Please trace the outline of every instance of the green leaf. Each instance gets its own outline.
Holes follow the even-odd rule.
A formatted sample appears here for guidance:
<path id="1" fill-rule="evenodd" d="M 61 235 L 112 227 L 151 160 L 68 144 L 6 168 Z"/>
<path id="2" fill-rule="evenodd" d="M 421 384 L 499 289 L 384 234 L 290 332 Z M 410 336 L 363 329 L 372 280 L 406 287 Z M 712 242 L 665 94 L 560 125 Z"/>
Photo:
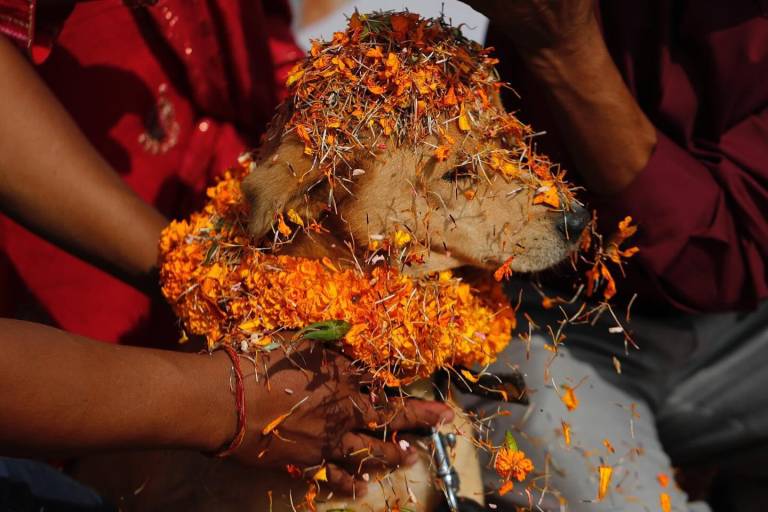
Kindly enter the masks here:
<path id="1" fill-rule="evenodd" d="M 512 451 L 517 451 L 519 450 L 516 439 L 510 431 L 506 431 L 505 436 L 505 444 L 506 448 Z"/>
<path id="2" fill-rule="evenodd" d="M 318 341 L 337 341 L 344 337 L 351 327 L 349 323 L 343 320 L 330 320 L 326 321 L 313 323 L 305 327 L 296 334 L 296 339 L 306 339 Z"/>

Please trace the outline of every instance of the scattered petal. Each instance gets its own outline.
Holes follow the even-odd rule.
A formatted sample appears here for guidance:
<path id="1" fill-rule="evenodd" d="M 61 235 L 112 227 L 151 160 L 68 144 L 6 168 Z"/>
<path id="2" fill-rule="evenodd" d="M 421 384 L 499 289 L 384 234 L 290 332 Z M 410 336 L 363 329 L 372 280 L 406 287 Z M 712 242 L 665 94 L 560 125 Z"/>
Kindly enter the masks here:
<path id="1" fill-rule="evenodd" d="M 579 401 L 576 396 L 575 391 L 571 386 L 563 384 L 562 386 L 563 392 L 560 397 L 563 402 L 568 410 L 571 411 L 575 410 L 579 406 Z"/>
<path id="2" fill-rule="evenodd" d="M 293 464 L 287 464 L 286 466 L 286 470 L 291 477 L 297 479 L 302 478 L 303 474 L 303 473 L 299 467 Z"/>
<path id="3" fill-rule="evenodd" d="M 509 492 L 514 489 L 514 483 L 510 480 L 506 480 L 503 484 L 499 489 L 498 494 L 501 496 L 503 496 Z"/>
<path id="4" fill-rule="evenodd" d="M 612 475 L 613 469 L 611 466 L 603 465 L 598 466 L 598 474 L 599 478 L 597 500 L 600 501 L 604 498 L 607 493 L 610 483 Z"/>
<path id="5" fill-rule="evenodd" d="M 494 279 L 498 282 L 503 280 L 512 276 L 512 272 L 511 265 L 513 261 L 514 257 L 509 257 L 494 273 Z"/>
<path id="6" fill-rule="evenodd" d="M 434 156 L 439 162 L 446 161 L 450 153 L 450 147 L 445 145 L 441 145 L 443 146 L 439 146 L 435 149 Z"/>
<path id="7" fill-rule="evenodd" d="M 665 492 L 661 493 L 660 494 L 660 504 L 662 511 L 663 512 L 671 512 L 671 500 L 669 494 Z"/>
<path id="8" fill-rule="evenodd" d="M 471 372 L 463 368 L 460 372 L 462 376 L 468 380 L 473 383 L 475 383 L 479 382 L 479 377 L 477 377 Z"/>
<path id="9" fill-rule="evenodd" d="M 313 475 L 312 479 L 316 481 L 328 482 L 327 471 L 327 467 L 323 466 Z"/>
<path id="10" fill-rule="evenodd" d="M 459 129 L 466 132 L 471 129 L 469 118 L 463 105 L 462 105 L 458 121 Z"/>
<path id="11" fill-rule="evenodd" d="M 564 441 L 567 447 L 571 445 L 571 428 L 570 424 L 562 420 L 561 421 L 562 430 Z"/>

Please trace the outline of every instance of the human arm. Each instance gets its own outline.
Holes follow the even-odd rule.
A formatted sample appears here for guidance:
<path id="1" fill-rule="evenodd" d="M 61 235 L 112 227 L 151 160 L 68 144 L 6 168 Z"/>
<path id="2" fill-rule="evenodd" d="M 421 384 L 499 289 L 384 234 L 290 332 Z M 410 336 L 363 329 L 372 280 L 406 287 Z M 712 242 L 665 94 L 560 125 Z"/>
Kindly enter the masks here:
<path id="1" fill-rule="evenodd" d="M 69 456 L 110 449 L 183 448 L 213 453 L 228 444 L 237 429 L 234 398 L 230 388 L 231 361 L 223 351 L 211 356 L 102 344 L 52 328 L 28 322 L 0 319 L 0 344 L 3 350 L 0 367 L 0 454 L 24 456 Z M 450 417 L 450 411 L 440 403 L 408 402 L 375 408 L 368 396 L 360 392 L 358 381 L 344 356 L 320 348 L 310 351 L 305 347 L 292 356 L 303 364 L 301 369 L 277 354 L 260 362 L 258 383 L 253 370 L 243 358 L 248 426 L 244 444 L 232 455 L 246 464 L 279 468 L 291 463 L 304 467 L 325 462 L 331 464 L 330 483 L 340 490 L 350 491 L 357 466 L 364 455 L 349 458 L 348 454 L 368 446 L 376 457 L 368 462 L 389 467 L 408 462 L 411 455 L 371 434 L 368 424 L 389 420 L 395 429 L 406 430 L 428 426 Z M 279 425 L 280 438 L 262 433 L 265 426 L 305 398 L 310 397 Z"/>
<path id="2" fill-rule="evenodd" d="M 15 47 L 0 35 L 0 117 L 3 121 L 0 125 L 0 210 L 36 233 L 70 251 L 114 272 L 132 282 L 141 281 L 156 264 L 159 233 L 167 223 L 163 216 L 129 189 L 109 165 L 90 144 L 67 113 Z"/>
<path id="3" fill-rule="evenodd" d="M 589 189 L 600 194 L 610 194 L 625 189 L 646 166 L 656 143 L 656 131 L 627 88 L 605 45 L 591 0 L 515 0 L 511 1 L 469 0 L 468 4 L 489 16 L 503 33 L 509 36 L 530 72 L 548 92 L 550 101 L 572 158 Z"/>
<path id="4" fill-rule="evenodd" d="M 218 354 L 214 360 L 192 354 L 110 345 L 96 342 L 59 330 L 33 323 L 3 319 L 0 323 L 0 337 L 3 355 L 0 359 L 0 385 L 3 390 L 0 417 L 0 451 L 7 455 L 40 456 L 66 456 L 114 448 L 132 448 L 160 446 L 215 450 L 234 432 L 234 402 L 227 389 L 228 365 L 225 354 Z"/>
<path id="5" fill-rule="evenodd" d="M 768 201 L 768 139 L 765 134 L 767 95 L 757 79 L 730 80 L 731 76 L 767 76 L 765 44 L 768 22 L 759 16 L 714 34 L 693 34 L 700 45 L 696 51 L 705 79 L 677 61 L 689 50 L 666 40 L 649 40 L 641 55 L 658 55 L 659 61 L 646 65 L 667 77 L 663 85 L 666 121 L 690 110 L 690 123 L 664 133 L 644 116 L 610 56 L 599 29 L 592 2 L 577 0 L 558 2 L 527 0 L 504 2 L 480 0 L 469 2 L 490 15 L 496 24 L 496 32 L 511 40 L 535 81 L 548 91 L 548 106 L 562 133 L 561 139 L 573 161 L 573 170 L 580 174 L 593 195 L 592 202 L 605 229 L 612 229 L 625 215 L 631 215 L 640 228 L 632 242 L 641 248 L 635 259 L 635 281 L 649 287 L 642 295 L 688 311 L 712 311 L 750 307 L 768 295 L 768 226 L 765 220 Z M 625 16 L 603 19 L 607 30 L 621 34 L 633 9 L 614 7 Z M 698 112 L 692 108 L 715 97 L 717 109 Z M 691 133 L 694 122 L 713 117 L 720 121 L 704 123 L 704 133 Z M 631 50 L 613 47 L 616 58 L 632 62 Z M 655 79 L 633 66 L 635 83 Z M 626 38 L 633 49 L 640 41 Z M 740 55 L 752 55 L 748 62 Z"/>

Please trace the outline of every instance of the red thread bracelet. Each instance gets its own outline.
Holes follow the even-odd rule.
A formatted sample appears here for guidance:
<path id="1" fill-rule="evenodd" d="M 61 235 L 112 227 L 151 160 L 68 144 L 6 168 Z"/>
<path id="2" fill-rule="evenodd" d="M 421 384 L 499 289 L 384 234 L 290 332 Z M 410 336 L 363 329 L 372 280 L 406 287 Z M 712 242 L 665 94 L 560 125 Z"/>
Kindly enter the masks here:
<path id="1" fill-rule="evenodd" d="M 219 451 L 214 453 L 213 456 L 219 458 L 224 458 L 229 456 L 240 447 L 244 439 L 247 427 L 247 422 L 245 400 L 245 393 L 244 378 L 240 363 L 240 358 L 236 351 L 229 345 L 221 344 L 215 347 L 211 352 L 222 350 L 227 353 L 232 361 L 232 365 L 235 377 L 235 396 L 238 424 L 236 433 L 231 442 Z"/>

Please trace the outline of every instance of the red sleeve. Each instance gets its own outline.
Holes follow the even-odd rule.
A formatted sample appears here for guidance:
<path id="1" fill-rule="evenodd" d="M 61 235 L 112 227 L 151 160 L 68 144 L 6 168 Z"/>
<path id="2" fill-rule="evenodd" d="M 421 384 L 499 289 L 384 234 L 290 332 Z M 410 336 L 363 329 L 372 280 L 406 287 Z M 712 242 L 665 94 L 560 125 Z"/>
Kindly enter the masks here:
<path id="1" fill-rule="evenodd" d="M 659 293 L 678 308 L 691 311 L 708 311 L 749 308 L 768 295 L 768 108 L 745 119 L 724 133 L 717 144 L 686 151 L 659 131 L 657 145 L 646 167 L 628 189 L 603 202 L 600 209 L 604 221 L 612 225 L 625 215 L 631 215 L 639 226 L 636 242 L 640 249 L 636 260 Z"/>
<path id="2" fill-rule="evenodd" d="M 0 0 L 0 33 L 6 36 L 27 52 L 34 63 L 41 64 L 48 56 L 61 26 L 74 7 L 74 2 L 49 3 L 44 6 L 42 16 L 39 11 L 43 3 L 36 0 Z"/>
<path id="3" fill-rule="evenodd" d="M 281 2 L 265 2 L 265 17 L 267 22 L 269 46 L 274 65 L 274 74 L 275 86 L 278 93 L 278 98 L 282 101 L 287 95 L 287 89 L 285 83 L 291 69 L 305 56 L 305 52 L 296 44 L 291 27 L 291 12 L 288 4 Z"/>
<path id="4" fill-rule="evenodd" d="M 34 31 L 34 17 L 36 2 L 35 0 L 0 0 L 0 33 L 4 34 L 22 47 L 27 48 L 31 47 Z"/>

